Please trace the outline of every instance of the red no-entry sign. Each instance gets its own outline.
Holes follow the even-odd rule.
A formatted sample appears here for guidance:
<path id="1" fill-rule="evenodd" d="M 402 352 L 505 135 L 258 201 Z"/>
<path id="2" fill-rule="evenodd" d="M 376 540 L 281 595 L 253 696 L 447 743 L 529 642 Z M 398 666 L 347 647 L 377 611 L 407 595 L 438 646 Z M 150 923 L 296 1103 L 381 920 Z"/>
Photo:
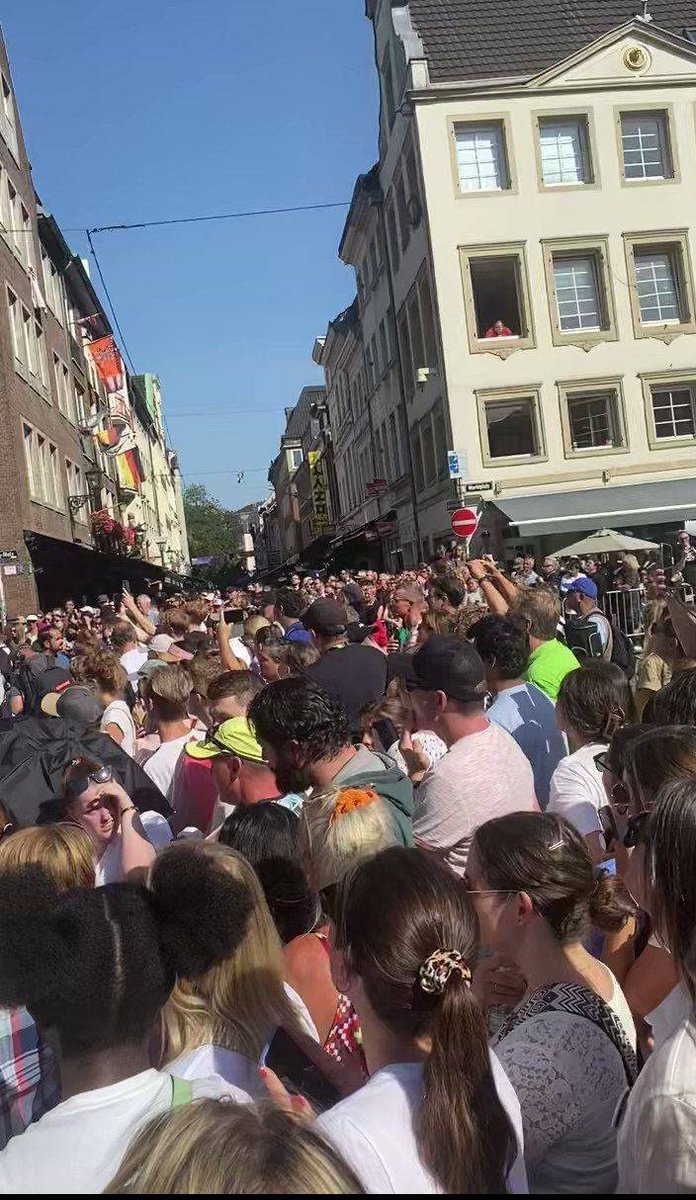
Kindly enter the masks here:
<path id="1" fill-rule="evenodd" d="M 476 510 L 469 508 L 460 508 L 452 514 L 451 521 L 451 526 L 454 533 L 459 539 L 466 539 L 471 537 L 476 531 L 478 524 L 478 516 Z"/>

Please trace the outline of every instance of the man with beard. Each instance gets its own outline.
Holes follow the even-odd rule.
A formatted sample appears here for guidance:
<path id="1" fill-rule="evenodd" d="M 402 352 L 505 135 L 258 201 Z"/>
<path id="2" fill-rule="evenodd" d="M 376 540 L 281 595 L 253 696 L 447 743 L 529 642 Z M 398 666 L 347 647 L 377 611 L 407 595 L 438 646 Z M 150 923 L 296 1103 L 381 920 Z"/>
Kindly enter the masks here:
<path id="1" fill-rule="evenodd" d="M 412 845 L 413 788 L 411 782 L 388 756 L 374 752 L 363 745 L 351 745 L 350 725 L 346 712 L 338 701 L 309 679 L 292 676 L 270 684 L 252 700 L 249 710 L 249 719 L 281 793 L 297 793 L 311 787 L 314 795 L 337 789 L 371 789 L 383 799 L 389 808 L 395 837 L 402 845 Z"/>

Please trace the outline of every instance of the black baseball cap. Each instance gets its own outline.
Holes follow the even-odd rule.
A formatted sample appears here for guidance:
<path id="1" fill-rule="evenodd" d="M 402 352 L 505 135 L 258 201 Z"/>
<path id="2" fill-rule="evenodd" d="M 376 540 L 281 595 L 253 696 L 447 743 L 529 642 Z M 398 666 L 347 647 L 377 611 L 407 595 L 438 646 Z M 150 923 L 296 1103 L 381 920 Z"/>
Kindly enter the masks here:
<path id="1" fill-rule="evenodd" d="M 318 634 L 336 635 L 345 632 L 348 624 L 345 607 L 338 601 L 330 598 L 319 598 L 312 603 L 303 615 L 302 622 L 305 628 Z"/>
<path id="2" fill-rule="evenodd" d="M 357 622 L 351 622 L 347 627 L 347 640 L 352 643 L 362 643 L 366 638 L 374 633 L 377 627 L 374 624 L 370 625 Z"/>
<path id="3" fill-rule="evenodd" d="M 475 647 L 465 639 L 455 636 L 432 635 L 413 656 L 413 676 L 407 680 L 408 690 L 442 691 L 448 698 L 465 704 L 482 703 L 486 692 L 485 674 L 482 660 Z"/>

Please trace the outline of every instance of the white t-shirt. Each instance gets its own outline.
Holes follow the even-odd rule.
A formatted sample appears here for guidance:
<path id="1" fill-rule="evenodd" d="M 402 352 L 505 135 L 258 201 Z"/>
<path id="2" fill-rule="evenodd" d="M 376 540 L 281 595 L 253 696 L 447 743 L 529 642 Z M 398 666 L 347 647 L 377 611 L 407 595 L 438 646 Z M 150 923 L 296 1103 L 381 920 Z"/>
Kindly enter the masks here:
<path id="1" fill-rule="evenodd" d="M 173 1095 L 171 1074 L 151 1069 L 113 1085 L 85 1092 L 64 1101 L 10 1141 L 0 1156 L 0 1194 L 100 1194 L 117 1172 L 130 1141 L 141 1125 L 171 1107 Z M 193 1083 L 194 1098 L 207 1097 L 216 1098 L 227 1093 L 228 1088 L 210 1079 Z"/>
<path id="2" fill-rule="evenodd" d="M 109 724 L 114 724 L 121 730 L 124 736 L 120 747 L 131 757 L 135 757 L 136 728 L 129 708 L 125 700 L 114 700 L 104 709 L 99 728 L 103 732 Z"/>
<path id="3" fill-rule="evenodd" d="M 551 778 L 548 811 L 567 819 L 583 837 L 594 832 L 601 832 L 602 827 L 598 814 L 600 809 L 607 806 L 608 802 L 603 784 L 603 775 L 594 762 L 594 756 L 607 750 L 607 743 L 592 743 L 561 759 Z"/>
<path id="4" fill-rule="evenodd" d="M 120 831 L 112 837 L 105 850 L 95 865 L 95 886 L 99 887 L 109 883 L 122 882 L 122 837 Z M 158 850 L 171 841 L 173 837 L 169 824 L 162 815 L 153 811 L 138 814 L 148 841 Z"/>
<path id="5" fill-rule="evenodd" d="M 241 637 L 233 637 L 228 640 L 232 652 L 238 660 L 244 663 L 247 669 L 251 669 L 253 657 L 251 652 Z"/>
<path id="6" fill-rule="evenodd" d="M 467 735 L 452 745 L 447 753 L 425 775 L 415 794 L 413 830 L 416 841 L 447 851 L 446 858 L 452 868 L 459 874 L 463 873 L 474 833 L 479 826 L 490 819 L 519 811 L 539 811 L 535 793 L 532 766 L 510 734 L 490 722 L 483 731 Z"/>
<path id="7" fill-rule="evenodd" d="M 330 1141 L 356 1173 L 368 1194 L 439 1194 L 442 1189 L 421 1161 L 415 1137 L 414 1124 L 423 1094 L 423 1066 L 418 1063 L 400 1063 L 386 1066 L 375 1073 L 363 1087 L 320 1116 L 316 1123 L 317 1130 Z M 526 1193 L 528 1189 L 522 1152 L 523 1142 L 520 1107 L 512 1087 L 495 1055 L 491 1053 L 491 1065 L 499 1097 L 514 1129 L 518 1152 L 508 1179 L 509 1190 L 513 1193 Z"/>
<path id="8" fill-rule="evenodd" d="M 169 793 L 172 785 L 177 764 L 185 745 L 190 741 L 199 741 L 204 739 L 206 733 L 202 730 L 192 729 L 181 737 L 161 744 L 142 764 L 145 772 L 166 798 L 171 799 Z"/>
<path id="9" fill-rule="evenodd" d="M 137 691 L 138 685 L 138 673 L 143 665 L 147 660 L 149 656 L 146 648 L 139 646 L 122 654 L 120 658 L 120 662 L 127 675 L 130 682 Z"/>
<path id="10" fill-rule="evenodd" d="M 629 1095 L 625 1112 L 620 1123 L 618 1138 L 619 1192 L 623 1194 L 671 1194 L 696 1192 L 696 1029 L 690 1019 L 681 1024 L 672 1036 L 652 1054 Z"/>
<path id="11" fill-rule="evenodd" d="M 258 1069 L 255 1064 L 237 1052 L 210 1044 L 206 1044 L 181 1055 L 173 1061 L 167 1064 L 167 1070 L 173 1075 L 191 1081 L 204 1079 L 209 1080 L 213 1079 L 221 1085 L 232 1099 L 240 1103 L 247 1103 L 264 1095 L 264 1089 L 261 1083 Z"/>
<path id="12" fill-rule="evenodd" d="M 653 1038 L 653 1052 L 654 1054 L 690 1015 L 692 1004 L 686 987 L 680 981 L 653 1010 L 646 1015 L 645 1020 L 651 1026 Z"/>

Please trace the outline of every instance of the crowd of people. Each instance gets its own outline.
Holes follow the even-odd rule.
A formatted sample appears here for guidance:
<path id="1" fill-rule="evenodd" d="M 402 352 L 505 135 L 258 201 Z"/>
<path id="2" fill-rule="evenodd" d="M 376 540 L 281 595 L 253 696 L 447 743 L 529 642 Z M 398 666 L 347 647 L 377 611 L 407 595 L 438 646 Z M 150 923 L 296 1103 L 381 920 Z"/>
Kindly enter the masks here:
<path id="1" fill-rule="evenodd" d="M 696 875 L 696 616 L 655 564 L 522 558 L 508 565 L 442 553 L 433 563 L 396 575 L 365 570 L 291 575 L 274 588 L 255 582 L 227 594 L 97 597 L 95 605 L 64 604 L 11 621 L 0 644 L 0 1184 L 3 1194 L 696 1192 Z M 631 592 L 630 627 L 619 627 L 603 598 L 621 587 Z"/>

